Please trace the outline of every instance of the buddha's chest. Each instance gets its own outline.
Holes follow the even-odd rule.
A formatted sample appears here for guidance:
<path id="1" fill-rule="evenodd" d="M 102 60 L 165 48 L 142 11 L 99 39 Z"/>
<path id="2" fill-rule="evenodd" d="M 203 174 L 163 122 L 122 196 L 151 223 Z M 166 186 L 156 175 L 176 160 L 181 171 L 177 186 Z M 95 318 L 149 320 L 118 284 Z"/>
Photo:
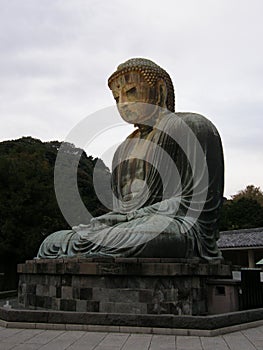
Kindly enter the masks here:
<path id="1" fill-rule="evenodd" d="M 146 185 L 146 165 L 144 160 L 136 158 L 132 158 L 126 161 L 124 166 L 122 167 L 120 177 L 121 175 L 120 188 L 122 197 L 124 201 L 129 200 L 143 191 Z"/>

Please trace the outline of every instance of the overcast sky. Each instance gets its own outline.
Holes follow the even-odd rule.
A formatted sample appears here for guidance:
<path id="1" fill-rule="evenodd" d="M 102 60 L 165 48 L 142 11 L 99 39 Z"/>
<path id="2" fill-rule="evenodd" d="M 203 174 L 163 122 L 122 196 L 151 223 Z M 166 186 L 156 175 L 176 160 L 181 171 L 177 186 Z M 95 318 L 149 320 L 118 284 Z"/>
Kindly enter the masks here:
<path id="1" fill-rule="evenodd" d="M 164 68 L 171 75 L 176 91 L 176 110 L 202 113 L 217 126 L 222 138 L 225 156 L 225 195 L 229 196 L 251 184 L 263 187 L 263 156 L 262 152 L 263 110 L 263 41 L 263 0 L 209 0 L 133 1 L 111 0 L 0 0 L 0 108 L 1 118 L 0 141 L 30 136 L 46 141 L 63 140 L 73 127 L 87 115 L 113 104 L 113 99 L 107 85 L 107 79 L 120 63 L 132 57 L 143 57 L 151 59 Z M 120 139 L 124 139 L 129 130 L 122 127 L 118 132 Z M 93 156 L 100 156 L 101 149 L 93 147 Z"/>

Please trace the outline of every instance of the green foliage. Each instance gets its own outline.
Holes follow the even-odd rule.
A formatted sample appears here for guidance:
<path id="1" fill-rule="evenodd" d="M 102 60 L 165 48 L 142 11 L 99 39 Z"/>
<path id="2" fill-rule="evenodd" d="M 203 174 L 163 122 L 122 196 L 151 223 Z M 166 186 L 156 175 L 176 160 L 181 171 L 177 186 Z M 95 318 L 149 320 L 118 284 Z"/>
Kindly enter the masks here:
<path id="1" fill-rule="evenodd" d="M 263 199 L 263 194 L 259 187 L 251 185 L 247 186 L 245 190 L 240 191 L 235 195 L 231 196 L 232 200 L 226 200 L 223 205 L 219 224 L 221 231 L 225 230 L 244 229 L 250 228 L 263 227 L 263 205 L 261 204 Z"/>
<path id="2" fill-rule="evenodd" d="M 57 230 L 70 228 L 61 213 L 57 203 L 54 188 L 54 168 L 57 152 L 60 146 L 59 141 L 47 142 L 43 143 L 39 140 L 34 139 L 30 137 L 24 137 L 18 140 L 1 142 L 0 145 L 0 261 L 12 260 L 14 262 L 22 262 L 26 259 L 32 259 L 36 254 L 39 246 L 43 239 L 49 234 Z M 93 186 L 92 177 L 94 167 L 97 160 L 87 156 L 83 151 L 70 145 L 73 157 L 82 152 L 78 168 L 78 188 L 83 201 L 91 213 L 97 215 L 104 214 L 107 210 L 100 202 L 96 196 Z M 101 161 L 100 166 L 100 171 L 105 176 L 110 176 L 109 171 Z"/>
<path id="3" fill-rule="evenodd" d="M 246 198 L 250 199 L 255 200 L 262 206 L 263 206 L 263 193 L 260 188 L 261 187 L 256 187 L 253 185 L 248 185 L 245 190 L 243 190 L 239 191 L 236 195 L 231 196 L 231 199 L 232 197 L 233 201 L 237 201 L 242 198 Z"/>

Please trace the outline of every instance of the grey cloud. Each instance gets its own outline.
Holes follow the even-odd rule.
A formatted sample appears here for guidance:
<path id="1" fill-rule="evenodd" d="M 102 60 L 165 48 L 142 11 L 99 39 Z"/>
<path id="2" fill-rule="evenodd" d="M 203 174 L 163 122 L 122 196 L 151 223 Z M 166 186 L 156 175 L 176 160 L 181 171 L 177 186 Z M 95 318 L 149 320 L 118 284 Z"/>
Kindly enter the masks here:
<path id="1" fill-rule="evenodd" d="M 1 3 L 0 24 L 0 87 L 1 139 L 18 137 L 27 134 L 43 139 L 62 139 L 73 126 L 83 117 L 96 110 L 114 103 L 107 85 L 107 78 L 119 63 L 131 57 L 148 57 L 166 69 L 175 83 L 177 105 L 180 110 L 194 111 L 205 115 L 213 121 L 221 132 L 225 147 L 226 161 L 229 170 L 226 174 L 227 191 L 232 194 L 236 184 L 242 183 L 242 174 L 234 157 L 242 159 L 243 154 L 261 155 L 262 145 L 262 74 L 263 49 L 260 43 L 263 32 L 262 18 L 263 4 L 261 0 L 255 0 L 249 4 L 246 0 L 232 1 L 191 0 L 181 1 L 167 0 L 163 6 L 156 2 L 148 0 L 139 2 L 80 0 L 71 1 L 57 0 L 12 0 Z M 259 165 L 255 163 L 255 168 L 259 173 Z M 248 178 L 244 177 L 244 187 Z M 255 184 L 263 187 L 263 182 Z M 260 169 L 263 173 L 263 164 Z"/>

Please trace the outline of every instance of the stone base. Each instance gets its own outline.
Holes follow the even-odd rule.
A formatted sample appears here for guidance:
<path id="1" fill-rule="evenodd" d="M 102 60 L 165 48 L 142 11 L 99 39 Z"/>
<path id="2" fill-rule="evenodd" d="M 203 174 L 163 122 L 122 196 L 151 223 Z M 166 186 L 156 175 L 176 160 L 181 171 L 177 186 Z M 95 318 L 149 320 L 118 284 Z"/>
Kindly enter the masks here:
<path id="1" fill-rule="evenodd" d="M 62 311 L 67 311 L 127 314 L 162 314 L 185 315 L 208 315 L 208 287 L 207 280 L 212 279 L 231 279 L 231 265 L 201 263 L 200 260 L 167 259 L 117 258 L 97 258 L 73 259 L 61 259 L 49 260 L 37 259 L 18 265 L 19 280 L 18 299 L 20 305 L 28 309 L 48 309 Z"/>

